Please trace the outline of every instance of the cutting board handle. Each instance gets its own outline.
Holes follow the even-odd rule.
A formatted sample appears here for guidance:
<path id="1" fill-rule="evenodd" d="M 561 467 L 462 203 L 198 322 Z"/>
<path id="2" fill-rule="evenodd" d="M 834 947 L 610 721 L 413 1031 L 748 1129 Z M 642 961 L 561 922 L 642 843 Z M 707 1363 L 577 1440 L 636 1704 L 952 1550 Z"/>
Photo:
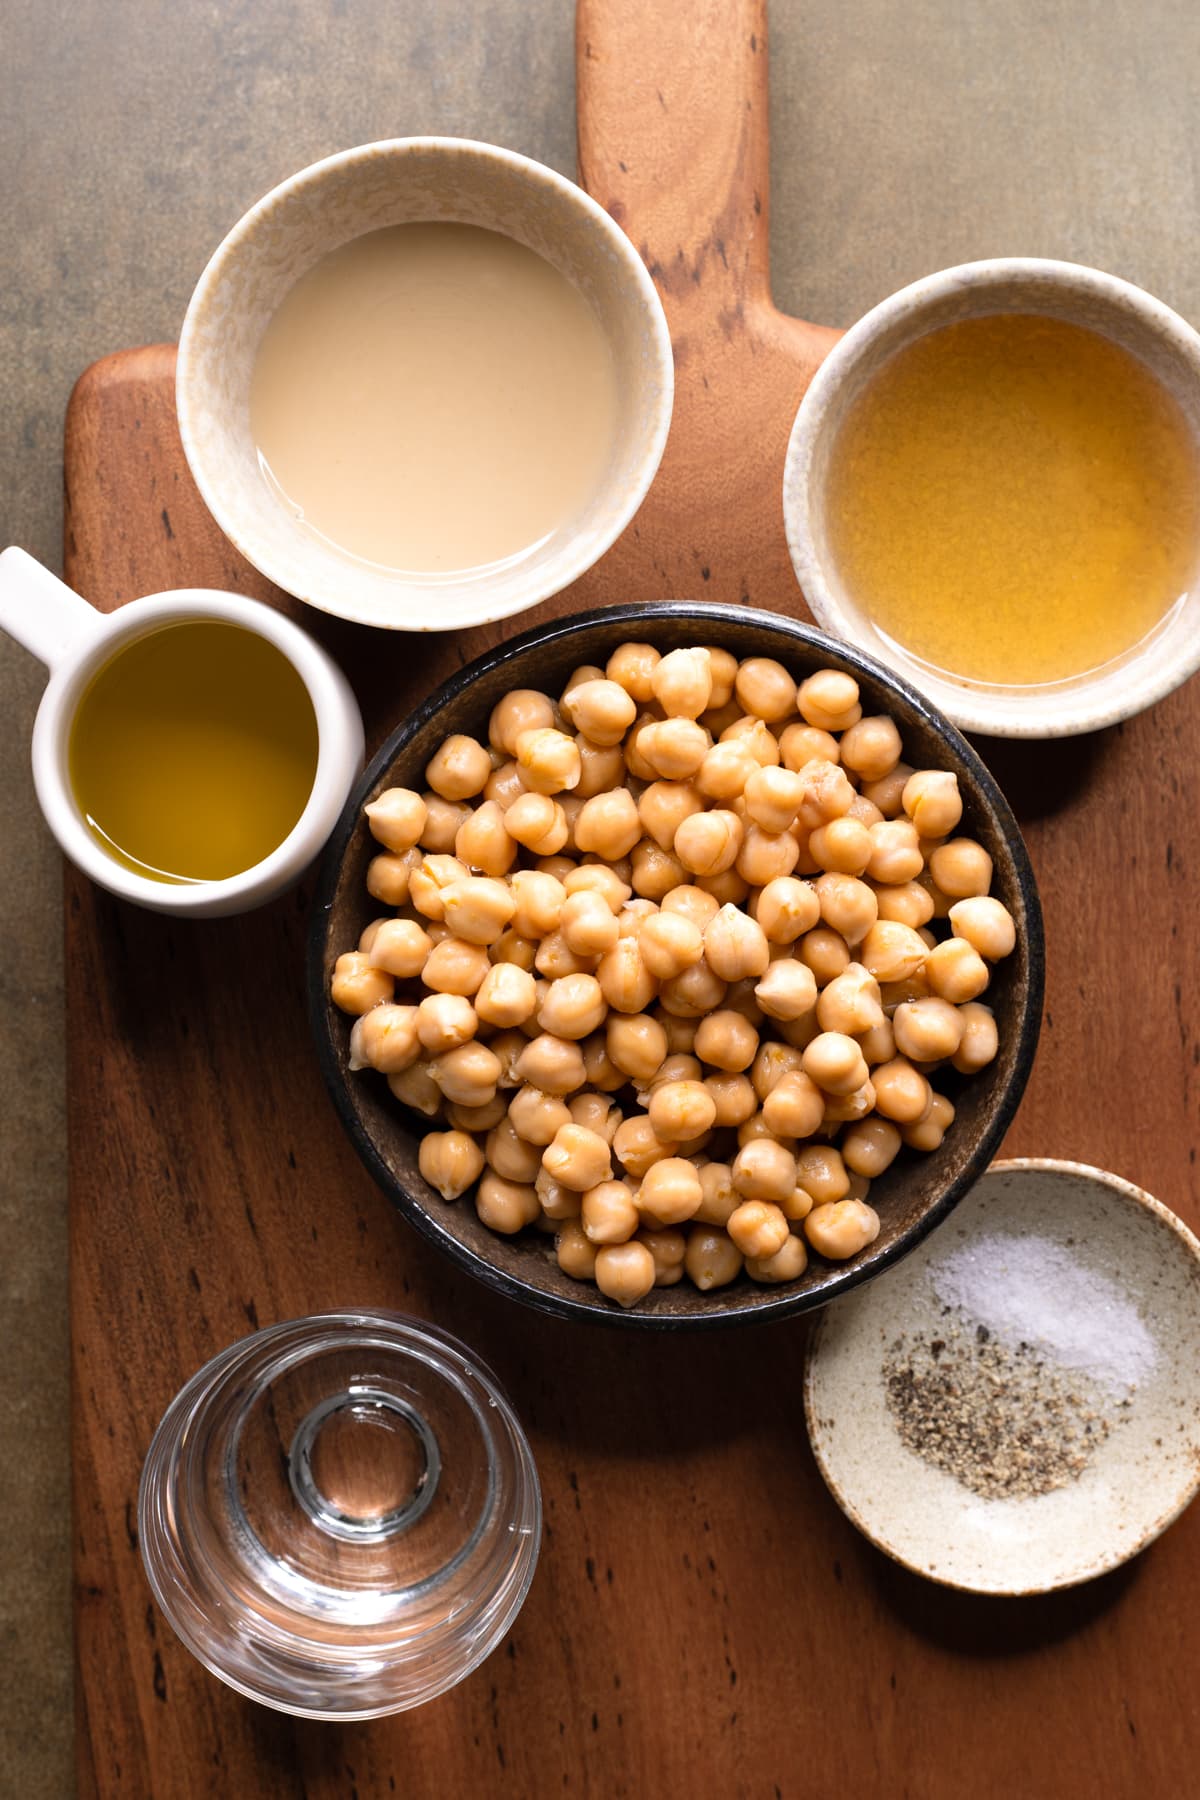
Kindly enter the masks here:
<path id="1" fill-rule="evenodd" d="M 578 0 L 576 42 L 579 171 L 582 184 L 627 232 L 650 269 L 670 317 L 704 315 L 734 329 L 750 304 L 769 304 L 766 0 Z"/>

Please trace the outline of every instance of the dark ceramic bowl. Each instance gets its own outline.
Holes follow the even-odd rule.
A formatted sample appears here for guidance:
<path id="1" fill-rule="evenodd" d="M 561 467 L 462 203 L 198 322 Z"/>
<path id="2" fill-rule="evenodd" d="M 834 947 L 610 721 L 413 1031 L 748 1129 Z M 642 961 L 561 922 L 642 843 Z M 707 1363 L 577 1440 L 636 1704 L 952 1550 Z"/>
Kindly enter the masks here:
<path id="1" fill-rule="evenodd" d="M 693 1328 L 783 1316 L 815 1307 L 884 1271 L 918 1243 L 943 1219 L 988 1165 L 1013 1117 L 1032 1063 L 1041 1016 L 1044 954 L 1040 906 L 1028 855 L 1010 808 L 976 752 L 921 694 L 860 651 L 783 616 L 711 603 L 656 602 L 607 609 L 540 627 L 463 669 L 392 734 L 367 770 L 330 841 L 322 867 L 310 932 L 309 989 L 318 1056 L 339 1117 L 368 1168 L 410 1222 L 466 1270 L 498 1290 L 554 1315 L 655 1328 Z M 941 1149 L 929 1156 L 905 1151 L 870 1191 L 882 1224 L 877 1242 L 850 1263 L 827 1264 L 816 1258 L 799 1282 L 761 1287 L 746 1280 L 703 1294 L 686 1281 L 654 1292 L 627 1313 L 589 1284 L 573 1281 L 556 1266 L 552 1239 L 533 1230 L 509 1240 L 481 1225 L 469 1200 L 447 1205 L 424 1181 L 418 1170 L 418 1144 L 428 1124 L 398 1106 L 381 1076 L 348 1069 L 350 1021 L 328 1001 L 329 981 L 336 956 L 355 947 L 361 931 L 381 910 L 365 891 L 366 866 L 377 848 L 363 821 L 363 804 L 392 784 L 424 788 L 423 769 L 445 736 L 457 731 L 485 738 L 489 711 L 509 688 L 536 687 L 556 696 L 576 666 L 602 664 L 624 639 L 653 642 L 662 650 L 695 642 L 719 645 L 739 656 L 768 655 L 784 663 L 798 679 L 826 665 L 851 672 L 859 682 L 866 712 L 888 712 L 899 725 L 909 763 L 955 770 L 965 804 L 961 831 L 982 841 L 994 860 L 993 890 L 1017 920 L 1017 948 L 996 970 L 985 999 L 996 1012 L 1001 1051 L 989 1068 L 950 1089 L 958 1113 Z"/>

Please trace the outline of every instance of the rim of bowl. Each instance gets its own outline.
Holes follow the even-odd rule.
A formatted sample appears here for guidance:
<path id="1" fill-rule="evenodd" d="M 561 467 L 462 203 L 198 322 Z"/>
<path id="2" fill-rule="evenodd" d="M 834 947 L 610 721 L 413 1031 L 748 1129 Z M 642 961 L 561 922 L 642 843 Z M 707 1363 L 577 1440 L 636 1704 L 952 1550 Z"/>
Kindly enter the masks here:
<path id="1" fill-rule="evenodd" d="M 406 1220 L 462 1269 L 496 1292 L 558 1318 L 654 1331 L 713 1329 L 765 1321 L 813 1310 L 892 1267 L 937 1227 L 987 1168 L 1013 1118 L 1031 1072 L 1042 1016 L 1045 952 L 1041 907 L 1034 873 L 1019 826 L 999 786 L 976 751 L 926 696 L 864 651 L 784 615 L 718 602 L 660 600 L 601 608 L 539 626 L 480 656 L 445 682 L 385 739 L 350 796 L 322 857 L 308 928 L 307 975 L 309 1015 L 322 1076 L 340 1122 L 363 1163 Z M 462 1242 L 391 1172 L 354 1108 L 330 1031 L 324 965 L 328 921 L 342 865 L 366 800 L 408 741 L 482 674 L 521 658 L 528 651 L 609 623 L 624 636 L 633 625 L 693 619 L 702 624 L 714 618 L 748 628 L 780 633 L 805 649 L 837 657 L 886 689 L 891 689 L 945 740 L 950 751 L 968 770 L 984 804 L 999 823 L 1013 860 L 1016 882 L 1025 907 L 1028 974 L 1022 996 L 1012 1078 L 964 1168 L 903 1238 L 869 1264 L 842 1263 L 821 1286 L 795 1291 L 764 1287 L 754 1306 L 709 1305 L 704 1312 L 673 1314 L 610 1309 L 605 1303 L 555 1295 L 501 1269 Z"/>
<path id="2" fill-rule="evenodd" d="M 961 1592 L 1022 1598 L 1063 1590 L 1081 1585 L 1115 1569 L 1142 1552 L 1179 1518 L 1200 1491 L 1200 1461 L 1177 1505 L 1152 1523 L 1132 1549 L 1100 1557 L 1088 1572 L 1062 1581 L 1020 1587 L 995 1585 L 986 1588 L 956 1580 L 921 1566 L 898 1552 L 867 1525 L 832 1474 L 823 1455 L 816 1422 L 812 1372 L 827 1320 L 818 1320 L 807 1346 L 803 1384 L 803 1404 L 810 1446 L 819 1471 L 832 1498 L 861 1535 L 894 1562 L 931 1583 Z M 1125 1178 L 1096 1166 L 1067 1159 L 1023 1157 L 997 1160 L 982 1175 L 1045 1172 L 1098 1183 L 1123 1200 L 1151 1213 L 1177 1236 L 1200 1266 L 1200 1240 L 1180 1217 L 1148 1191 Z"/>
<path id="3" fill-rule="evenodd" d="M 820 365 L 801 400 L 788 441 L 782 488 L 785 531 L 794 573 L 816 618 L 830 633 L 862 648 L 859 623 L 830 583 L 814 545 L 811 522 L 809 474 L 812 454 L 832 392 L 876 338 L 907 314 L 916 314 L 958 288 L 1021 280 L 1060 293 L 1074 292 L 1125 305 L 1154 336 L 1193 363 L 1200 392 L 1200 334 L 1177 312 L 1136 284 L 1088 265 L 1052 258 L 1000 257 L 967 262 L 925 275 L 881 300 L 850 327 Z M 1156 703 L 1200 669 L 1200 631 L 1166 630 L 1177 652 L 1158 672 L 1138 678 L 1139 646 L 1131 647 L 1119 700 L 1101 707 L 1090 697 L 1105 668 L 1084 673 L 1067 684 L 1032 684 L 1007 690 L 991 689 L 940 669 L 929 673 L 938 704 L 962 730 L 1011 739 L 1043 739 L 1074 735 L 1110 727 Z M 1022 709 L 1032 695 L 1051 695 L 1057 703 L 1053 723 L 1030 718 Z M 912 679 L 921 679 L 914 661 Z"/>
<path id="4" fill-rule="evenodd" d="M 190 385 L 194 371 L 197 324 L 228 264 L 240 255 L 262 221 L 284 197 L 321 185 L 330 173 L 383 154 L 396 159 L 429 151 L 506 165 L 549 187 L 589 218 L 638 290 L 656 354 L 658 393 L 650 438 L 637 481 L 628 484 L 624 499 L 612 506 L 609 525 L 594 536 L 595 549 L 571 549 L 582 541 L 578 533 L 563 548 L 560 567 L 551 584 L 533 583 L 527 597 L 498 611 L 487 602 L 488 580 L 478 582 L 480 601 L 455 612 L 454 629 L 463 629 L 513 616 L 556 594 L 594 566 L 632 521 L 649 490 L 664 453 L 674 407 L 674 360 L 670 332 L 659 293 L 636 247 L 614 219 L 583 187 L 543 163 L 510 149 L 471 138 L 431 134 L 378 140 L 330 154 L 279 182 L 243 214 L 210 255 L 188 303 L 179 340 L 175 390 L 180 434 L 187 464 L 206 507 L 237 550 L 268 579 L 276 580 L 269 555 L 261 560 L 249 535 L 236 529 L 225 516 L 219 486 L 210 480 L 197 445 Z M 429 616 L 401 624 L 366 615 L 362 609 L 337 604 L 337 596 L 318 597 L 296 584 L 287 588 L 298 600 L 328 614 L 381 629 L 422 632 L 444 629 L 444 622 Z M 415 604 L 427 604 L 426 591 L 418 588 Z"/>
<path id="5" fill-rule="evenodd" d="M 357 704 L 341 669 L 309 633 L 277 608 L 231 591 L 188 587 L 137 598 L 106 617 L 81 658 L 71 660 L 48 685 L 33 728 L 34 782 L 44 814 L 63 851 L 90 880 L 123 900 L 176 917 L 226 916 L 258 909 L 292 884 L 321 852 L 329 824 L 340 815 L 362 761 L 364 742 Z M 130 645 L 163 629 L 203 622 L 223 623 L 246 631 L 272 645 L 300 678 L 313 710 L 318 743 L 312 783 L 300 813 L 285 837 L 265 856 L 233 876 L 188 882 L 157 880 L 127 868 L 99 846 L 79 812 L 66 771 L 72 728 L 82 699 L 101 672 Z M 343 731 L 346 705 L 354 706 L 353 723 Z"/>

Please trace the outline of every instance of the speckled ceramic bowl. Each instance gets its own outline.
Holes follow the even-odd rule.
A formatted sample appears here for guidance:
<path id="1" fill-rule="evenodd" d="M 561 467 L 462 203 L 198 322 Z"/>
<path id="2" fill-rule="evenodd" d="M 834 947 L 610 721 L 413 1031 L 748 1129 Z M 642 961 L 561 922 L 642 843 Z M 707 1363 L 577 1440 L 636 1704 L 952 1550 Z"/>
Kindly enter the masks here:
<path id="1" fill-rule="evenodd" d="M 911 1257 L 893 1278 L 828 1310 L 811 1338 L 805 1380 L 805 1406 L 812 1448 L 831 1493 L 854 1524 L 881 1549 L 907 1567 L 940 1583 L 972 1591 L 1013 1595 L 1043 1592 L 1091 1579 L 1141 1551 L 1175 1519 L 1200 1488 L 1200 1242 L 1161 1202 L 1114 1174 L 1066 1161 L 1017 1160 L 995 1164 L 965 1198 L 946 1228 Z M 1081 1472 L 1050 1491 L 1030 1496 L 982 1496 L 904 1443 L 888 1393 L 889 1376 L 906 1385 L 906 1369 L 930 1370 L 921 1342 L 943 1345 L 936 1358 L 943 1367 L 960 1346 L 968 1357 L 1016 1354 L 1024 1372 L 1040 1361 L 1049 1396 L 1074 1395 L 1065 1415 L 1095 1435 Z M 968 1368 L 957 1380 L 967 1393 L 978 1379 Z M 1010 1435 L 996 1453 L 1011 1460 L 1015 1447 Z"/>
<path id="2" fill-rule="evenodd" d="M 250 210 L 218 248 L 198 283 L 183 324 L 178 365 L 177 402 L 183 447 L 201 494 L 220 527 L 246 557 L 280 587 L 316 608 L 364 623 L 402 630 L 453 629 L 504 618 L 547 597 L 573 581 L 603 554 L 636 512 L 660 463 L 673 405 L 673 364 L 669 333 L 654 285 L 629 239 L 592 198 L 553 170 L 505 149 L 466 140 L 426 137 L 377 142 L 331 156 L 281 183 Z M 528 554 L 479 574 L 411 577 L 352 560 L 304 529 L 266 484 L 250 429 L 250 385 L 257 349 L 270 319 L 293 285 L 325 255 L 368 231 L 418 221 L 462 222 L 502 232 L 546 258 L 589 300 L 613 349 L 620 406 L 613 451 L 601 484 L 582 511 L 567 520 Z"/>
<path id="3" fill-rule="evenodd" d="M 781 1316 L 814 1307 L 886 1270 L 945 1218 L 993 1157 L 1023 1091 L 1038 1037 L 1043 985 L 1043 945 L 1040 907 L 1027 853 L 1009 808 L 977 754 L 925 699 L 869 658 L 785 617 L 731 606 L 686 601 L 610 608 L 537 629 L 468 666 L 399 726 L 375 757 L 332 836 L 320 877 L 310 934 L 309 997 L 318 1053 L 339 1117 L 363 1160 L 409 1221 L 464 1268 L 496 1289 L 546 1311 L 575 1319 L 606 1318 L 634 1328 L 700 1327 Z M 551 1239 L 531 1230 L 509 1240 L 486 1229 L 468 1200 L 448 1206 L 423 1181 L 417 1163 L 423 1123 L 396 1104 L 381 1076 L 348 1068 L 349 1025 L 327 997 L 333 963 L 380 911 L 364 887 L 367 863 L 378 848 L 365 826 L 362 805 L 391 784 L 424 787 L 423 770 L 436 748 L 452 731 L 484 736 L 496 701 L 511 688 L 536 687 L 556 695 L 577 665 L 604 664 L 617 645 L 630 638 L 668 648 L 699 642 L 723 646 L 740 658 L 762 654 L 780 659 L 797 679 L 827 665 L 850 671 L 858 681 L 866 711 L 888 711 L 898 723 L 910 761 L 956 770 L 964 801 L 963 829 L 983 842 L 994 860 L 994 889 L 1017 921 L 1017 949 L 997 967 L 987 998 L 997 1014 L 1001 1050 L 992 1065 L 970 1080 L 953 1079 L 957 1117 L 940 1150 L 926 1157 L 906 1150 L 871 1192 L 883 1223 L 877 1242 L 852 1262 L 831 1265 L 814 1258 L 805 1276 L 795 1283 L 767 1288 L 745 1280 L 704 1294 L 687 1282 L 655 1290 L 629 1313 L 557 1267 Z"/>
<path id="4" fill-rule="evenodd" d="M 965 264 L 925 277 L 882 301 L 849 330 L 820 366 L 801 403 L 789 442 L 783 485 L 783 509 L 789 549 L 798 580 L 818 623 L 899 670 L 963 729 L 1010 738 L 1047 738 L 1097 730 L 1133 715 L 1164 697 L 1200 668 L 1200 580 L 1147 638 L 1104 667 L 1061 682 L 1017 687 L 986 684 L 933 669 L 879 632 L 862 597 L 851 594 L 841 579 L 829 542 L 825 490 L 831 447 L 848 410 L 891 356 L 928 332 L 966 318 L 1009 312 L 1043 314 L 1085 326 L 1117 342 L 1146 364 L 1180 403 L 1200 446 L 1200 335 L 1171 309 L 1127 281 L 1080 265 L 1043 259 L 1007 258 Z"/>

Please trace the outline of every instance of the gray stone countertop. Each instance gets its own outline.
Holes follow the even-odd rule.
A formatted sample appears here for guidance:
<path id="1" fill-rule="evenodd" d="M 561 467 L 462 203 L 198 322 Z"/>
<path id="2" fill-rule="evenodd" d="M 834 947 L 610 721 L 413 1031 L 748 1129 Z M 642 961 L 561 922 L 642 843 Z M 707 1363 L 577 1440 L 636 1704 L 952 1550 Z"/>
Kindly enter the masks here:
<path id="1" fill-rule="evenodd" d="M 61 568 L 61 424 L 73 380 L 91 360 L 126 345 L 175 338 L 189 293 L 210 251 L 247 206 L 281 178 L 330 151 L 376 138 L 430 131 L 495 140 L 574 174 L 573 9 L 569 0 L 405 0 L 0 0 L 5 102 L 0 112 L 0 235 L 6 267 L 0 293 L 0 537 Z M 1195 86 L 1200 54 L 1200 11 L 1179 0 L 771 0 L 772 253 L 778 303 L 801 316 L 842 325 L 916 275 L 976 256 L 1029 253 L 1086 261 L 1134 280 L 1200 323 Z M 27 746 L 42 673 L 21 649 L 0 645 L 0 987 L 4 1008 L 0 1052 L 0 1535 L 6 1550 L 0 1596 L 0 1792 L 32 1800 L 72 1791 L 65 1163 L 60 863 L 32 798 Z"/>

